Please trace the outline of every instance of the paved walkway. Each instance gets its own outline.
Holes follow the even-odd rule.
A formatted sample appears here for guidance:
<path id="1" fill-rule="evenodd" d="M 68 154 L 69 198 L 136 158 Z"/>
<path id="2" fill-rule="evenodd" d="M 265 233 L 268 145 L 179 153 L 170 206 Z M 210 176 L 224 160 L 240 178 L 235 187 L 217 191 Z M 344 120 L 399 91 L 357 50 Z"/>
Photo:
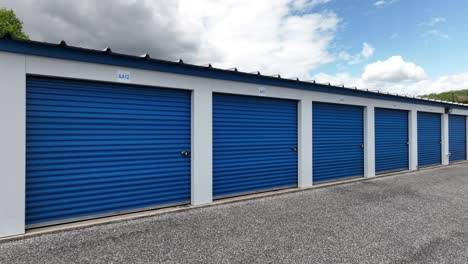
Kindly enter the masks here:
<path id="1" fill-rule="evenodd" d="M 448 167 L 348 184 L 199 209 L 136 220 L 47 235 L 0 244 L 0 263 L 192 263 L 425 263 L 468 263 L 468 163 Z"/>

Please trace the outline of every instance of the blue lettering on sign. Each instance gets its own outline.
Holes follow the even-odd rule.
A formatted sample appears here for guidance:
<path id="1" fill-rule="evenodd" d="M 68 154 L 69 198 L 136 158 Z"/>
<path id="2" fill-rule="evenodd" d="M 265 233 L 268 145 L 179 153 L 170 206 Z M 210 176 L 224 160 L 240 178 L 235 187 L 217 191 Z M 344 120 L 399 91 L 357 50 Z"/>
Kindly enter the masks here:
<path id="1" fill-rule="evenodd" d="M 128 74 L 119 74 L 118 78 L 120 79 L 124 79 L 129 80 L 130 79 L 130 75 Z"/>
<path id="2" fill-rule="evenodd" d="M 122 71 L 121 70 L 117 71 L 117 73 L 116 78 L 117 76 L 117 81 L 128 83 L 132 82 L 131 81 L 131 72 L 127 71 Z"/>

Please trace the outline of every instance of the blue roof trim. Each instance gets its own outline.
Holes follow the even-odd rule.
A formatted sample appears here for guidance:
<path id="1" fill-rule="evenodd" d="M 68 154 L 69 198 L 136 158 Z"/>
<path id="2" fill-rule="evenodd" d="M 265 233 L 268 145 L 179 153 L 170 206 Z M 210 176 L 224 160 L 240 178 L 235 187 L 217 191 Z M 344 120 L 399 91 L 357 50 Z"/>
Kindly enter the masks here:
<path id="1" fill-rule="evenodd" d="M 218 69 L 211 67 L 207 67 L 175 62 L 153 59 L 148 56 L 142 57 L 126 55 L 114 53 L 109 49 L 103 51 L 87 49 L 69 46 L 63 41 L 59 44 L 44 43 L 44 42 L 13 40 L 6 37 L 0 39 L 0 51 L 55 58 L 85 62 L 135 68 L 162 72 L 179 74 L 216 79 L 243 82 L 248 83 L 283 87 L 329 93 L 375 99 L 388 100 L 392 101 L 442 107 L 450 107 L 460 109 L 468 110 L 468 106 L 420 99 L 395 95 L 378 93 L 355 89 L 345 88 L 329 85 L 318 84 L 291 79 L 285 79 L 278 77 L 274 77 L 229 70 Z"/>

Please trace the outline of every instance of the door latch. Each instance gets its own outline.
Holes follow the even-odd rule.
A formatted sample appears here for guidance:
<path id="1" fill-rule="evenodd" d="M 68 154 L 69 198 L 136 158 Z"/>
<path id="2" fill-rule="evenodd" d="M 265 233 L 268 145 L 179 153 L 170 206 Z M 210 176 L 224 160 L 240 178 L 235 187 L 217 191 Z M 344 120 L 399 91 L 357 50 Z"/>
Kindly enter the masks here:
<path id="1" fill-rule="evenodd" d="M 180 154 L 185 157 L 187 157 L 191 156 L 191 152 L 189 151 L 181 151 Z"/>
<path id="2" fill-rule="evenodd" d="M 291 147 L 291 150 L 295 152 L 297 152 L 298 148 L 296 146 L 292 146 L 294 147 Z"/>
<path id="3" fill-rule="evenodd" d="M 361 143 L 360 148 L 364 149 L 364 144 L 362 144 Z"/>

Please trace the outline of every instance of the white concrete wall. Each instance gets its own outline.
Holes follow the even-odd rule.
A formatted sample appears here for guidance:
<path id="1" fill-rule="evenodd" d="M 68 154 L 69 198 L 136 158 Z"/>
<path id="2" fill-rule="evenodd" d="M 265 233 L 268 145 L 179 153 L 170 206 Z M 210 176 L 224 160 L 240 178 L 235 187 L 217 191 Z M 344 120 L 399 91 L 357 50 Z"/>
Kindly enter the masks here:
<path id="1" fill-rule="evenodd" d="M 26 96 L 25 91 L 25 57 L 22 55 L 11 54 L 0 52 L 0 116 L 1 127 L 0 132 L 0 237 L 15 235 L 24 233 L 25 229 L 25 142 L 26 144 L 25 127 L 25 102 Z"/>
<path id="2" fill-rule="evenodd" d="M 200 205 L 210 203 L 212 202 L 212 92 L 209 86 L 204 89 L 197 89 L 192 92 L 192 138 L 191 142 L 192 146 L 191 155 L 191 203 L 194 205 Z"/>
<path id="3" fill-rule="evenodd" d="M 375 106 L 370 105 L 364 108 L 364 175 L 366 177 L 372 177 L 376 176 L 375 169 Z"/>
<path id="4" fill-rule="evenodd" d="M 449 163 L 449 159 L 450 155 L 449 150 L 449 115 L 444 113 L 441 118 L 441 159 L 442 165 L 448 165 Z"/>
<path id="5" fill-rule="evenodd" d="M 417 111 L 444 113 L 444 108 L 440 107 L 342 95 L 333 95 L 319 92 L 264 85 L 227 81 L 122 67 L 31 56 L 16 55 L 0 52 L 0 68 L 2 75 L 0 90 L 0 111 L 2 119 L 2 131 L 0 155 L 0 237 L 24 233 L 25 191 L 25 78 L 26 74 L 110 82 L 117 82 L 117 71 L 130 71 L 132 84 L 191 90 L 192 96 L 192 204 L 196 205 L 210 203 L 212 199 L 212 93 L 216 92 L 298 100 L 298 187 L 307 187 L 312 185 L 313 162 L 312 133 L 312 102 L 322 102 L 355 105 L 365 107 L 364 149 L 365 157 L 365 177 L 375 177 L 375 134 L 374 111 L 375 107 L 409 110 L 409 137 L 410 169 L 417 169 Z M 448 154 L 448 121 L 445 115 L 443 125 L 443 156 Z M 453 114 L 468 115 L 468 110 L 454 109 Z"/>
<path id="6" fill-rule="evenodd" d="M 332 95 L 325 93 L 287 88 L 212 79 L 167 73 L 113 66 L 71 61 L 33 56 L 27 56 L 26 67 L 27 73 L 48 76 L 83 79 L 100 81 L 115 82 L 117 70 L 123 70 L 130 71 L 132 75 L 132 83 L 140 85 L 157 86 L 178 89 L 185 89 L 189 90 L 204 89 L 208 86 L 212 87 L 213 92 L 249 95 L 299 100 L 309 97 L 316 101 L 340 104 L 345 104 L 363 106 L 369 105 L 392 109 L 414 110 L 438 113 L 444 113 L 444 108 L 433 106 L 406 103 L 341 95 Z M 468 115 L 468 110 L 458 110 L 461 114 Z M 260 89 L 265 92 L 260 93 Z"/>
<path id="7" fill-rule="evenodd" d="M 312 149 L 312 98 L 308 98 L 298 102 L 298 186 L 301 188 L 312 186 L 312 163 L 313 165 Z"/>
<path id="8" fill-rule="evenodd" d="M 408 112 L 409 123 L 408 121 L 409 129 L 409 137 L 408 141 L 409 149 L 409 169 L 412 170 L 417 170 L 418 168 L 418 143 L 417 122 L 417 112 L 416 110 L 412 110 Z"/>

